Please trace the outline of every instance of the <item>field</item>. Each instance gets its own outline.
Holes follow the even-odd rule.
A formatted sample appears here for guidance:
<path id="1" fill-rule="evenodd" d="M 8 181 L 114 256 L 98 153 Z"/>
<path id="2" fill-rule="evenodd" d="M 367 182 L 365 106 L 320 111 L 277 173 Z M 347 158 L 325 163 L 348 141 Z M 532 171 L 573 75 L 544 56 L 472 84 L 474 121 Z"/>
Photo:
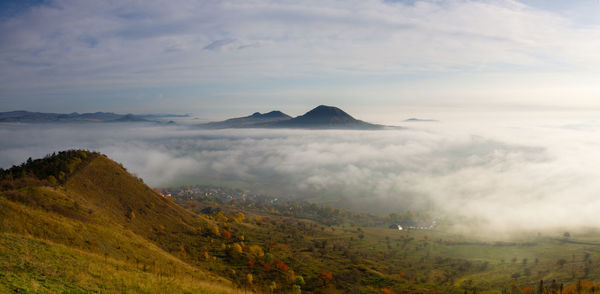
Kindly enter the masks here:
<path id="1" fill-rule="evenodd" d="M 201 214 L 208 212 L 208 216 L 230 224 L 229 229 L 245 236 L 248 244 L 251 240 L 279 257 L 294 270 L 296 275 L 302 275 L 307 282 L 302 290 L 319 292 L 327 282 L 343 293 L 419 292 L 454 293 L 475 292 L 479 293 L 528 292 L 539 288 L 542 279 L 544 288 L 559 290 L 562 283 L 563 293 L 581 290 L 596 291 L 594 281 L 600 280 L 600 270 L 596 263 L 600 258 L 600 233 L 596 230 L 537 232 L 492 236 L 471 236 L 454 232 L 453 225 L 442 222 L 433 229 L 401 230 L 389 228 L 385 222 L 388 218 L 356 214 L 345 211 L 295 203 L 273 204 L 258 200 L 226 200 L 221 197 L 179 197 L 178 203 Z M 241 222 L 229 220 L 242 211 L 247 217 Z M 323 279 L 323 272 L 331 272 L 331 280 Z M 289 213 L 289 207 L 295 207 L 297 212 Z"/>

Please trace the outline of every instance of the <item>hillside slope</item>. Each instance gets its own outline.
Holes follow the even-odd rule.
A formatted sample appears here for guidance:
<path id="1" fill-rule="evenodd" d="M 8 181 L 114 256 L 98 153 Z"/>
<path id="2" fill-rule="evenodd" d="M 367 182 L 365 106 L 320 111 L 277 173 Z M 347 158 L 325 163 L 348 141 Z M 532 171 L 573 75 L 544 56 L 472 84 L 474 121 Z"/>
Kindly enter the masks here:
<path id="1" fill-rule="evenodd" d="M 122 167 L 101 154 L 84 151 L 67 151 L 38 160 L 30 160 L 22 165 L 0 173 L 0 278 L 0 292 L 28 291 L 57 292 L 71 291 L 84 292 L 88 291 L 178 293 L 188 292 L 207 293 L 236 293 L 230 281 L 206 270 L 196 262 L 198 254 L 191 254 L 203 243 L 208 241 L 198 233 L 212 222 L 187 211 L 159 195 L 129 173 Z"/>

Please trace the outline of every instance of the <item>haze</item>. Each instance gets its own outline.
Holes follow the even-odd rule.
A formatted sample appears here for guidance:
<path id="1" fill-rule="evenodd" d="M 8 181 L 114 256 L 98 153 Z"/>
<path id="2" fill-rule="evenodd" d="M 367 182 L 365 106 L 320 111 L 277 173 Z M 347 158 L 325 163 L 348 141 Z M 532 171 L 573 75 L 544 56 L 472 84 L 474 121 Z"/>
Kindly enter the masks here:
<path id="1" fill-rule="evenodd" d="M 240 130 L 201 130 L 188 126 L 157 126 L 153 124 L 63 124 L 47 125 L 7 124 L 0 126 L 0 137 L 9 139 L 0 142 L 0 166 L 5 168 L 21 162 L 29 156 L 36 157 L 67 148 L 86 148 L 99 151 L 120 162 L 152 186 L 171 186 L 185 184 L 217 184 L 243 188 L 276 196 L 316 200 L 334 205 L 379 213 L 404 212 L 408 210 L 427 210 L 478 221 L 484 228 L 499 231 L 522 229 L 529 230 L 600 225 L 597 215 L 600 171 L 597 167 L 600 162 L 594 155 L 600 144 L 597 134 L 600 129 L 598 120 L 552 119 L 521 119 L 491 120 L 487 124 L 476 118 L 470 121 L 410 123 L 405 130 L 372 131 L 340 131 L 244 129 Z"/>

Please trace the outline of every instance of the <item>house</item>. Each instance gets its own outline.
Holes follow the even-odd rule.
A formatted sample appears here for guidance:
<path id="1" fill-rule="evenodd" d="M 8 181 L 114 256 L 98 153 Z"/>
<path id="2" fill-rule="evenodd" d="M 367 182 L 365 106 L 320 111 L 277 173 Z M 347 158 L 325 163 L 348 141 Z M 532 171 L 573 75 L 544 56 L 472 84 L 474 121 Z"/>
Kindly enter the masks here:
<path id="1" fill-rule="evenodd" d="M 391 229 L 397 229 L 401 231 L 402 229 L 403 231 L 403 227 L 399 224 L 392 224 L 388 227 Z"/>

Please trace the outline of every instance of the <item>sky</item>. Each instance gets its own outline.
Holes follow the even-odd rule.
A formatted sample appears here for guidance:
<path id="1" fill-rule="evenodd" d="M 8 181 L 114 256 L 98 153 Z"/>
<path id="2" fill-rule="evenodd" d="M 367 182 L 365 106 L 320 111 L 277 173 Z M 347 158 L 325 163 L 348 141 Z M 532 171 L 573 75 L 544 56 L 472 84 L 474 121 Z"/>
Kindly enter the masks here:
<path id="1" fill-rule="evenodd" d="M 380 123 L 396 120 L 397 115 L 499 111 L 576 112 L 600 111 L 600 54 L 600 3 L 596 0 L 565 1 L 515 0 L 384 1 L 378 0 L 312 1 L 229 0 L 221 1 L 153 1 L 121 0 L 117 1 L 31 0 L 0 2 L 0 111 L 23 110 L 51 112 L 192 113 L 202 118 L 217 119 L 277 109 L 297 116 L 320 104 L 335 105 L 360 118 Z"/>

